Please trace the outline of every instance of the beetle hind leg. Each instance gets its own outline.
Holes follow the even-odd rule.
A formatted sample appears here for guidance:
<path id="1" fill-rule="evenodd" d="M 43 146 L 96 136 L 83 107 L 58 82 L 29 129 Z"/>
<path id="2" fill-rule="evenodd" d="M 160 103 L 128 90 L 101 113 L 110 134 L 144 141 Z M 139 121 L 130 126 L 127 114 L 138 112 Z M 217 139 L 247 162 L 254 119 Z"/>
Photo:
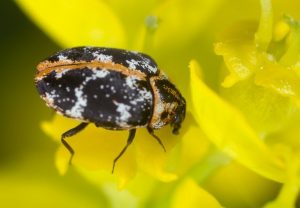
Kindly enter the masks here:
<path id="1" fill-rule="evenodd" d="M 134 139 L 136 131 L 136 129 L 133 129 L 129 130 L 129 135 L 127 140 L 127 144 L 125 146 L 119 154 L 114 160 L 113 162 L 112 175 L 114 172 L 115 165 L 118 160 L 125 152 L 128 147 L 132 142 Z"/>
<path id="2" fill-rule="evenodd" d="M 84 129 L 88 124 L 89 123 L 85 123 L 83 122 L 81 123 L 77 126 L 69 130 L 62 134 L 61 139 L 61 141 L 65 148 L 70 152 L 71 156 L 69 160 L 69 164 L 73 163 L 72 162 L 73 157 L 75 152 L 74 151 L 73 149 L 66 140 L 67 137 L 70 137 L 78 133 Z"/>
<path id="3" fill-rule="evenodd" d="M 154 134 L 154 130 L 152 128 L 148 127 L 147 128 L 147 129 L 150 135 L 154 137 L 161 146 L 166 153 L 166 150 L 162 142 L 159 137 Z"/>

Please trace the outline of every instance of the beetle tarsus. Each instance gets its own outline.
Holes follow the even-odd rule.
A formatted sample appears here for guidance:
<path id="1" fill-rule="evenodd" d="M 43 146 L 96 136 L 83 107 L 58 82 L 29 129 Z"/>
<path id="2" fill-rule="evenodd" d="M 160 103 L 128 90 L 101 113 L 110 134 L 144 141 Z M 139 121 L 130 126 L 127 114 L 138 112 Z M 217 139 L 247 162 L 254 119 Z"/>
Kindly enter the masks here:
<path id="1" fill-rule="evenodd" d="M 128 147 L 132 142 L 134 139 L 136 131 L 136 129 L 133 129 L 129 130 L 129 135 L 127 140 L 127 144 L 125 146 L 119 154 L 114 160 L 113 162 L 112 173 L 113 175 L 114 171 L 115 165 L 118 160 L 124 153 Z"/>
<path id="2" fill-rule="evenodd" d="M 148 127 L 147 128 L 147 129 L 150 135 L 152 135 L 157 141 L 161 146 L 166 153 L 166 150 L 162 142 L 159 137 L 154 134 L 154 130 L 152 128 Z"/>
<path id="3" fill-rule="evenodd" d="M 68 143 L 66 140 L 67 137 L 70 137 L 78 133 L 84 129 L 88 124 L 88 123 L 83 122 L 81 123 L 77 126 L 69 130 L 62 134 L 61 139 L 61 141 L 65 148 L 70 152 L 71 156 L 69 160 L 69 164 L 71 165 L 74 154 L 75 153 L 73 149 Z"/>

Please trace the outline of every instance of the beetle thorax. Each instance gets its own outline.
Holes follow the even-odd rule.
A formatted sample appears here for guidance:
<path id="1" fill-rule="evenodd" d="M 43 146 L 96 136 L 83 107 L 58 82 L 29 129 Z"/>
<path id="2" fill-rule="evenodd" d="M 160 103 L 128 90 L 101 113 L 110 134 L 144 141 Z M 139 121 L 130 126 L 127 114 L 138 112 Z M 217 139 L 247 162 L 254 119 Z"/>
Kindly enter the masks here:
<path id="1" fill-rule="evenodd" d="M 185 102 L 178 91 L 173 84 L 169 82 L 169 81 L 165 76 L 161 75 L 162 76 L 158 76 L 150 78 L 150 83 L 153 91 L 153 95 L 154 99 L 153 102 L 153 106 L 154 104 L 152 117 L 149 123 L 149 127 L 153 128 L 154 129 L 158 129 L 164 126 L 173 122 L 175 118 L 177 111 L 178 107 L 183 103 L 185 106 Z"/>

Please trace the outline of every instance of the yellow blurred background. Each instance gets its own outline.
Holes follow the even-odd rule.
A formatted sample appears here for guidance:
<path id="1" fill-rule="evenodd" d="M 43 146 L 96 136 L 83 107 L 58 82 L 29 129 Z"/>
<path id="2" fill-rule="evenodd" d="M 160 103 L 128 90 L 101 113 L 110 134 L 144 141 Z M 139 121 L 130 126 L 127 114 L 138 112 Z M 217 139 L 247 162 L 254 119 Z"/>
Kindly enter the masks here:
<path id="1" fill-rule="evenodd" d="M 49 55 L 49 51 L 54 52 L 60 48 L 53 42 L 26 17 L 13 1 L 0 1 L 0 21 L 1 23 L 0 42 L 1 47 L 0 56 L 2 78 L 0 83 L 1 105 L 0 166 L 0 207 L 95 207 L 104 207 L 108 206 L 100 191 L 87 182 L 73 171 L 69 171 L 64 177 L 60 176 L 54 165 L 54 154 L 58 146 L 42 132 L 40 126 L 40 122 L 46 119 L 50 119 L 53 114 L 45 105 L 39 97 L 36 91 L 33 80 L 35 72 L 35 67 L 38 62 Z"/>

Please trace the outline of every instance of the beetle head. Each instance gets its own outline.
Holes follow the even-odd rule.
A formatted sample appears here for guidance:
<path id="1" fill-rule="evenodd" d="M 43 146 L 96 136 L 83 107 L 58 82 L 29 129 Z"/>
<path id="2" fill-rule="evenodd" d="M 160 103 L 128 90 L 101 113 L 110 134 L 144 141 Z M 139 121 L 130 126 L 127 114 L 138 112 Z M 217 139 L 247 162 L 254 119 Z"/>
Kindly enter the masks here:
<path id="1" fill-rule="evenodd" d="M 179 104 L 174 110 L 174 116 L 172 122 L 171 120 L 171 125 L 173 128 L 172 133 L 174 134 L 178 134 L 181 127 L 181 123 L 184 121 L 186 112 L 186 104 L 184 99 L 183 97 Z"/>

